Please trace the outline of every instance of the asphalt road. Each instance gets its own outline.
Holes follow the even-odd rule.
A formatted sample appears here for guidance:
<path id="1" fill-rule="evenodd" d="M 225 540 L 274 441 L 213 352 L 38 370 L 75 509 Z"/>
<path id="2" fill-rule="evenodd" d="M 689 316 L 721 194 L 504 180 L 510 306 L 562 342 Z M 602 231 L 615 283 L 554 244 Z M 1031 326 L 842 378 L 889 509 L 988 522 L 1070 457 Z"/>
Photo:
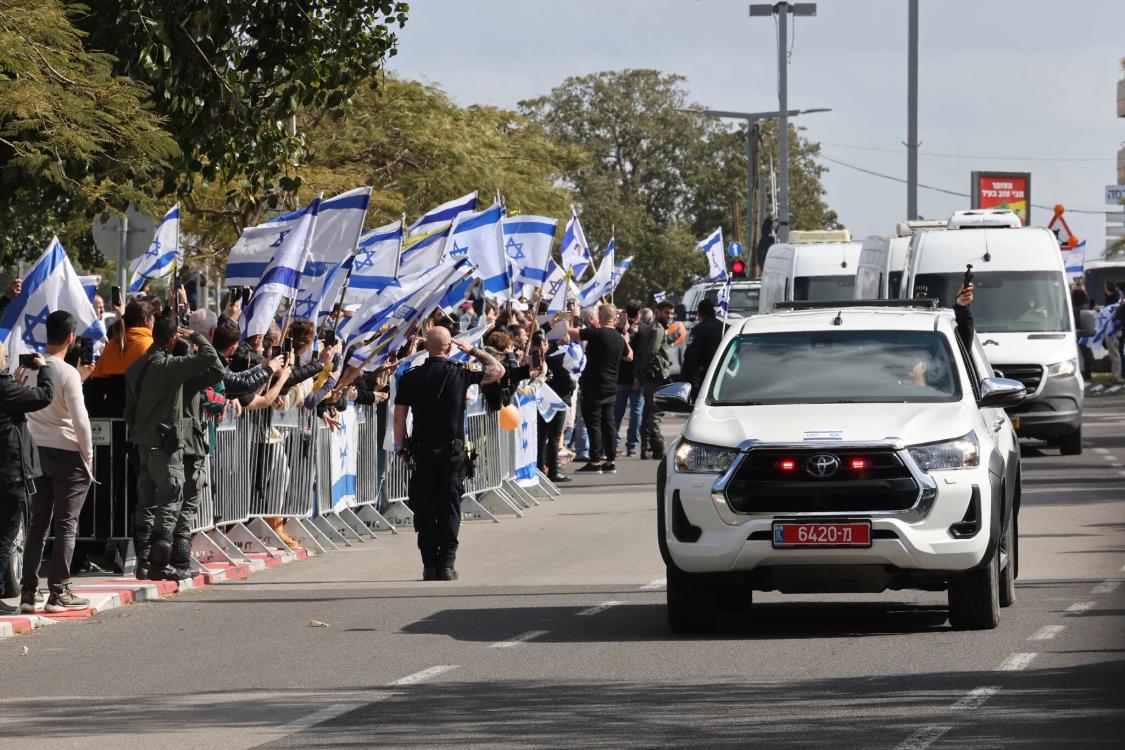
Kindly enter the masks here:
<path id="1" fill-rule="evenodd" d="M 525 518 L 464 526 L 459 582 L 422 584 L 413 535 L 404 534 L 213 587 L 0 641 L 0 747 L 227 748 L 418 747 L 598 747 L 715 746 L 892 748 L 1039 747 L 1121 747 L 1125 731 L 1125 666 L 1125 399 L 1088 401 L 1085 454 L 1064 458 L 1042 445 L 1025 444 L 1019 599 L 992 632 L 952 632 L 946 621 L 944 594 L 909 592 L 850 596 L 757 595 L 749 616 L 727 621 L 713 637 L 671 637 L 664 622 L 663 568 L 655 542 L 654 461 L 620 460 L 618 475 L 572 482 L 561 500 L 530 511 Z"/>

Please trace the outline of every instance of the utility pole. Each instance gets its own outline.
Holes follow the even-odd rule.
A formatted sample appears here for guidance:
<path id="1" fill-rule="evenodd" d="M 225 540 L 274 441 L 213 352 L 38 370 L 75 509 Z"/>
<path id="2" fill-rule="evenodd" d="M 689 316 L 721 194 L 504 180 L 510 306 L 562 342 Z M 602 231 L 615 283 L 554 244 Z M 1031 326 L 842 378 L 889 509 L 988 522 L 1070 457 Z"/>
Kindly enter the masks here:
<path id="1" fill-rule="evenodd" d="M 128 242 L 129 222 L 127 212 L 123 212 L 120 218 L 120 235 L 117 270 L 117 284 L 121 290 L 123 300 L 129 288 L 127 273 L 128 265 Z"/>
<path id="2" fill-rule="evenodd" d="M 907 160 L 907 219 L 912 220 L 918 219 L 917 191 L 918 187 L 918 21 L 919 6 L 918 0 L 909 0 L 908 11 L 908 109 Z"/>
<path id="3" fill-rule="evenodd" d="M 789 183 L 788 164 L 788 77 L 787 73 L 788 61 L 788 16 L 816 16 L 816 3 L 790 3 L 783 0 L 773 5 L 756 4 L 750 5 L 750 17 L 777 15 L 778 29 L 777 51 L 778 55 L 778 71 L 779 131 L 778 136 L 779 164 L 778 237 L 780 242 L 787 242 L 789 234 L 789 206 L 788 193 Z"/>

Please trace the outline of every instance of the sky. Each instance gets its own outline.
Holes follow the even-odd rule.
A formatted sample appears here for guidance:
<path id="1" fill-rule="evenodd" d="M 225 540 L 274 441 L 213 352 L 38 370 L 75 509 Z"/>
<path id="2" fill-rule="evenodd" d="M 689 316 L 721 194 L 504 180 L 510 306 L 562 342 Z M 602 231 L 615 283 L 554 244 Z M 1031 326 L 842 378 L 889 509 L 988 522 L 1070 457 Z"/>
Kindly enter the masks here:
<path id="1" fill-rule="evenodd" d="M 1116 118 L 1116 87 L 1125 53 L 1125 0 L 1084 0 L 1080 3 L 1038 0 L 921 0 L 919 58 L 919 182 L 968 194 L 971 170 L 1031 171 L 1032 202 L 1048 208 L 1033 208 L 1032 225 L 1047 224 L 1054 204 L 1066 205 L 1069 227 L 1087 242 L 1087 258 L 1102 254 L 1105 215 L 1079 213 L 1074 209 L 1104 210 L 1104 187 L 1116 183 L 1116 153 L 1125 142 L 1125 118 Z M 519 100 L 544 94 L 569 76 L 629 68 L 651 68 L 684 76 L 689 97 L 703 107 L 737 111 L 777 110 L 775 21 L 770 18 L 750 18 L 746 0 L 415 0 L 389 69 L 402 76 L 437 84 L 463 106 L 476 103 L 513 108 Z M 906 176 L 907 0 L 820 0 L 816 16 L 790 22 L 789 108 L 831 107 L 832 111 L 795 118 L 828 157 L 899 178 Z M 906 185 L 826 162 L 826 201 L 854 237 L 893 233 L 896 223 L 906 218 Z M 969 200 L 920 188 L 919 211 L 924 218 L 946 218 L 955 210 L 969 207 Z"/>

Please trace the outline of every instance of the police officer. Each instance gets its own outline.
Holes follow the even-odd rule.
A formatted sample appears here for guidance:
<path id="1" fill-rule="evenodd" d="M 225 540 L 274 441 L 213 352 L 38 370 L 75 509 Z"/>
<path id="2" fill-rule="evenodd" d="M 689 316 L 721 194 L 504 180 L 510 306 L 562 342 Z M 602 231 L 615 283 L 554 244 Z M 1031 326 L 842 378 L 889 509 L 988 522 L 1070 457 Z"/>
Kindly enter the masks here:
<path id="1" fill-rule="evenodd" d="M 423 580 L 456 580 L 455 561 L 461 515 L 460 505 L 466 473 L 465 431 L 466 391 L 473 384 L 485 385 L 501 380 L 505 370 L 492 355 L 459 341 L 453 342 L 449 330 L 435 326 L 426 335 L 426 347 L 429 357 L 422 364 L 403 375 L 397 389 L 394 416 L 395 453 L 405 460 L 413 459 L 414 467 L 408 489 L 409 501 L 424 567 Z M 471 370 L 448 359 L 454 344 L 482 364 L 483 370 Z M 407 450 L 406 423 L 408 408 L 413 414 L 413 428 Z"/>
<path id="2" fill-rule="evenodd" d="M 178 328 L 174 319 L 165 317 L 155 321 L 152 331 L 153 343 L 146 355 L 135 361 L 126 372 L 125 418 L 131 439 L 138 451 L 137 502 L 134 518 L 134 539 L 138 579 L 175 579 L 176 572 L 170 564 L 174 531 L 179 520 L 185 483 L 184 448 L 190 442 L 194 442 L 197 428 L 191 416 L 184 416 L 184 386 L 196 390 L 221 381 L 225 368 L 210 341 L 203 335 L 186 328 Z M 177 341 L 177 334 L 189 339 L 197 348 L 195 354 L 174 357 L 171 352 Z M 196 394 L 189 390 L 189 399 Z"/>

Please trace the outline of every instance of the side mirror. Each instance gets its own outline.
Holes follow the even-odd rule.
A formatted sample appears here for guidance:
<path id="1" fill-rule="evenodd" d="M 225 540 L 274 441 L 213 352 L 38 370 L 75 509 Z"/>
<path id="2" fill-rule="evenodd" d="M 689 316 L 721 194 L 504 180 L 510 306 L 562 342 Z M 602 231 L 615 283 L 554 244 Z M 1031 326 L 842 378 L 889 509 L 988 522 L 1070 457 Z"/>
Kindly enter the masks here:
<path id="1" fill-rule="evenodd" d="M 677 382 L 661 387 L 655 391 L 655 406 L 658 411 L 677 413 L 690 413 L 693 409 L 693 402 L 691 396 L 691 384 L 686 382 Z"/>
<path id="2" fill-rule="evenodd" d="M 980 407 L 1001 408 L 1007 408 L 1015 406 L 1023 402 L 1027 395 L 1025 386 L 1019 381 L 1001 377 L 984 378 L 980 384 L 981 395 L 978 403 Z"/>
<path id="3" fill-rule="evenodd" d="M 1095 313 L 1090 310 L 1078 310 L 1078 325 L 1076 333 L 1077 337 L 1081 338 L 1086 337 L 1092 337 L 1096 335 L 1097 323 L 1097 318 Z"/>
<path id="4" fill-rule="evenodd" d="M 687 311 L 685 305 L 682 303 L 676 303 L 674 311 L 675 320 L 683 322 L 687 320 Z"/>

